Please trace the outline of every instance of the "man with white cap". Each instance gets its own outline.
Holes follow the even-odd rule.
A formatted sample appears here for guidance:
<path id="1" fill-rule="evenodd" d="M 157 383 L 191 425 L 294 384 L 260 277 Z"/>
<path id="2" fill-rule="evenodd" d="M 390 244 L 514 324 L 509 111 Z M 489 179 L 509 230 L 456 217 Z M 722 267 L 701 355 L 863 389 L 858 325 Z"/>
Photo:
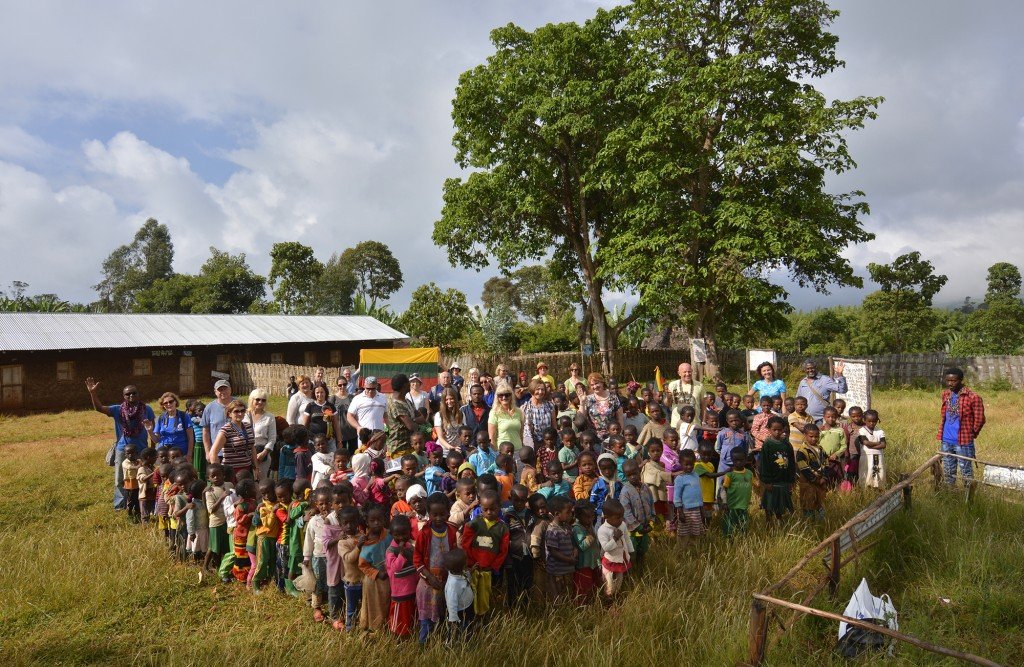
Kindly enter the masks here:
<path id="1" fill-rule="evenodd" d="M 363 393 L 359 394 L 352 398 L 347 415 L 347 421 L 354 429 L 368 428 L 372 430 L 384 430 L 384 413 L 387 407 L 387 399 L 378 393 L 377 377 L 369 376 L 365 379 Z"/>
<path id="2" fill-rule="evenodd" d="M 202 436 L 204 450 L 208 454 L 216 437 L 211 434 L 218 433 L 228 420 L 228 416 L 226 412 L 227 405 L 233 401 L 230 384 L 227 380 L 221 379 L 215 382 L 214 389 L 216 400 L 205 407 L 201 418 Z"/>

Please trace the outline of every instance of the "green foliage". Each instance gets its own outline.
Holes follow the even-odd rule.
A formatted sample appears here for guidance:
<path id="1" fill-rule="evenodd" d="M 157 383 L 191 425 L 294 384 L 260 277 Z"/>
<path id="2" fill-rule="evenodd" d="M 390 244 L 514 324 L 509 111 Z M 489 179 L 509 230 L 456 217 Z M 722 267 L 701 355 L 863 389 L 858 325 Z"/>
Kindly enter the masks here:
<path id="1" fill-rule="evenodd" d="M 370 316 L 387 325 L 394 326 L 398 316 L 386 305 L 373 306 L 367 303 L 363 294 L 356 294 L 353 298 L 353 302 L 352 309 L 350 314 L 357 315 Z"/>
<path id="2" fill-rule="evenodd" d="M 199 275 L 200 286 L 191 298 L 192 313 L 238 314 L 248 312 L 253 305 L 261 301 L 265 293 L 263 277 L 253 272 L 247 263 L 245 253 L 233 255 L 210 246 L 210 256 L 201 267 Z"/>
<path id="3" fill-rule="evenodd" d="M 572 313 L 566 313 L 559 317 L 535 324 L 520 324 L 519 329 L 520 344 L 522 352 L 528 354 L 532 353 L 570 351 L 578 350 L 578 324 L 575 317 Z"/>
<path id="4" fill-rule="evenodd" d="M 11 283 L 8 291 L 0 291 L 0 312 L 38 312 L 51 313 L 88 312 L 88 307 L 80 304 L 73 304 L 60 298 L 55 294 L 47 293 L 30 296 L 25 294 L 29 283 L 15 280 Z"/>
<path id="5" fill-rule="evenodd" d="M 174 251 L 168 228 L 150 217 L 136 233 L 131 243 L 116 248 L 102 264 L 103 280 L 93 287 L 99 294 L 99 305 L 104 312 L 129 312 L 133 309 L 138 293 L 154 285 L 159 280 L 166 280 L 173 275 L 172 263 Z"/>
<path id="6" fill-rule="evenodd" d="M 434 228 L 434 242 L 446 248 L 451 264 L 479 267 L 494 261 L 506 267 L 553 250 L 557 269 L 579 274 L 600 347 L 614 349 L 619 335 L 637 318 L 679 316 L 690 330 L 714 343 L 715 335 L 738 336 L 755 320 L 766 330 L 783 326 L 785 291 L 765 278 L 769 271 L 785 267 L 798 282 L 824 291 L 831 285 L 860 285 L 849 263 L 838 254 L 846 245 L 872 238 L 859 224 L 867 208 L 859 192 L 827 194 L 825 176 L 854 167 L 845 136 L 874 116 L 880 98 L 829 101 L 809 83 L 842 65 L 835 55 L 836 37 L 825 30 L 836 14 L 823 3 L 811 3 L 796 13 L 785 5 L 712 4 L 698 0 L 643 0 L 608 11 L 600 10 L 584 24 L 546 25 L 530 33 L 512 24 L 491 32 L 496 52 L 482 65 L 461 75 L 453 108 L 457 162 L 472 174 L 445 182 L 443 215 Z M 606 287 L 639 295 L 639 304 L 613 325 L 603 302 Z M 754 304 L 756 314 L 744 313 L 740 304 Z"/>
<path id="7" fill-rule="evenodd" d="M 922 260 L 919 252 L 915 251 L 897 257 L 891 264 L 885 265 L 870 262 L 867 267 L 872 280 L 880 285 L 882 292 L 915 292 L 920 296 L 924 306 L 931 306 L 933 297 L 948 280 L 947 276 L 934 274 L 934 267 L 930 261 Z"/>
<path id="8" fill-rule="evenodd" d="M 934 309 L 930 308 L 920 294 L 906 290 L 893 291 L 878 291 L 865 296 L 861 310 L 861 318 L 857 349 L 863 354 L 890 353 L 910 353 L 934 350 L 938 345 L 933 334 L 939 319 Z"/>
<path id="9" fill-rule="evenodd" d="M 1005 296 L 1001 296 L 968 315 L 963 330 L 963 335 L 952 348 L 952 354 L 959 355 L 1020 354 L 1024 349 L 1024 306 L 1019 299 Z"/>
<path id="10" fill-rule="evenodd" d="M 140 313 L 192 313 L 192 294 L 199 289 L 201 282 L 198 276 L 185 274 L 176 274 L 165 279 L 160 279 L 148 288 L 137 293 L 133 311 Z"/>
<path id="11" fill-rule="evenodd" d="M 404 280 L 400 265 L 387 245 L 378 241 L 365 241 L 345 250 L 337 262 L 339 271 L 346 273 L 354 283 L 354 293 L 360 296 L 368 303 L 371 310 L 376 306 L 377 302 L 385 300 L 402 287 Z"/>
<path id="12" fill-rule="evenodd" d="M 530 322 L 537 323 L 552 317 L 556 317 L 569 310 L 574 309 L 575 298 L 578 291 L 571 282 L 561 275 L 552 262 L 545 264 L 526 265 L 511 272 L 506 276 L 492 277 L 484 283 L 481 299 L 485 308 L 490 309 L 501 303 L 509 305 L 521 316 Z"/>
<path id="13" fill-rule="evenodd" d="M 353 314 L 354 303 L 353 298 L 356 287 L 356 278 L 347 267 L 342 265 L 338 254 L 334 252 L 325 265 L 320 278 L 319 291 L 316 300 L 318 314 Z"/>
<path id="14" fill-rule="evenodd" d="M 210 246 L 210 256 L 203 264 L 198 275 L 177 274 L 165 279 L 158 280 L 149 288 L 139 292 L 133 310 L 144 313 L 198 313 L 231 314 L 250 312 L 255 304 L 260 302 L 264 294 L 264 279 L 253 272 L 246 261 L 244 252 L 235 256 Z"/>
<path id="15" fill-rule="evenodd" d="M 274 299 L 281 313 L 288 314 L 309 314 L 317 312 L 318 281 L 323 273 L 324 267 L 314 256 L 313 249 L 296 241 L 274 243 L 270 254 L 272 262 L 267 282 L 273 291 Z"/>
<path id="16" fill-rule="evenodd" d="M 614 130 L 600 156 L 622 223 L 606 245 L 609 260 L 601 270 L 620 290 L 638 286 L 640 307 L 655 313 L 680 311 L 680 320 L 696 337 L 734 339 L 749 334 L 754 327 L 770 332 L 784 327 L 786 292 L 766 278 L 770 272 L 784 268 L 798 284 L 825 291 L 832 285 L 862 284 L 840 252 L 850 244 L 872 239 L 859 222 L 868 209 L 860 192 L 832 194 L 825 189 L 826 175 L 855 167 L 846 145 L 847 135 L 874 117 L 880 97 L 829 101 L 811 83 L 842 65 L 835 55 L 836 37 L 826 30 L 836 14 L 824 2 L 807 3 L 796 12 L 787 4 L 709 3 L 696 0 L 659 1 L 641 0 L 624 9 L 625 31 L 631 36 L 627 73 L 616 90 L 627 110 L 624 123 Z"/>
<path id="17" fill-rule="evenodd" d="M 1003 298 L 1018 299 L 1021 291 L 1022 279 L 1019 269 L 1012 264 L 1005 262 L 999 262 L 989 267 L 987 275 L 987 282 L 986 303 Z"/>
<path id="18" fill-rule="evenodd" d="M 519 348 L 519 334 L 516 327 L 517 321 L 510 304 L 499 302 L 492 307 L 488 309 L 481 322 L 480 330 L 488 351 L 498 354 L 510 354 Z"/>
<path id="19" fill-rule="evenodd" d="M 456 342 L 475 327 L 464 293 L 452 288 L 441 290 L 433 281 L 417 288 L 412 295 L 410 306 L 394 323 L 397 328 L 415 339 L 417 344 L 427 346 L 436 346 L 448 352 L 457 351 Z"/>

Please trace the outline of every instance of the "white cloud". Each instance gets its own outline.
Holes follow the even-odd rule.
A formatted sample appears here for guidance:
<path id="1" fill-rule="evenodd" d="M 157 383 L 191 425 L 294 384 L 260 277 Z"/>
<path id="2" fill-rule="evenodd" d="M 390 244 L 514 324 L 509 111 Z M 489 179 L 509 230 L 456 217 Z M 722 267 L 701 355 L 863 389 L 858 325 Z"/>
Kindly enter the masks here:
<path id="1" fill-rule="evenodd" d="M 23 251 L 5 261 L 0 282 L 18 279 L 78 300 L 92 300 L 101 260 L 151 215 L 170 226 L 179 271 L 195 271 L 210 246 L 247 253 L 256 271 L 267 271 L 271 243 L 296 239 L 313 246 L 321 258 L 371 237 L 391 244 L 406 273 L 406 286 L 395 301 L 401 309 L 415 287 L 429 280 L 463 288 L 473 303 L 487 274 L 452 270 L 430 239 L 445 177 L 458 173 L 453 162 L 451 104 L 458 75 L 489 55 L 488 30 L 511 21 L 527 27 L 590 16 L 592 0 L 453 2 L 321 3 L 222 2 L 191 5 L 123 2 L 100 6 L 40 1 L 7 5 L 0 27 L 0 61 L 19 65 L 0 69 L 0 161 L 0 230 Z M 1023 88 L 1016 84 L 1024 59 L 1015 34 L 1024 10 L 1018 3 L 993 2 L 982 11 L 973 5 L 924 1 L 843 0 L 836 30 L 848 67 L 821 84 L 829 96 L 886 95 L 879 119 L 851 137 L 851 151 L 861 168 L 832 180 L 835 190 L 863 189 L 873 209 L 865 224 L 879 239 L 845 252 L 858 268 L 916 248 L 952 279 L 938 299 L 947 302 L 984 291 L 984 269 L 994 261 L 1018 261 L 1024 246 Z M 856 291 L 844 290 L 826 299 L 794 290 L 796 305 L 856 300 Z M 212 156 L 223 173 L 210 174 L 202 158 Z"/>

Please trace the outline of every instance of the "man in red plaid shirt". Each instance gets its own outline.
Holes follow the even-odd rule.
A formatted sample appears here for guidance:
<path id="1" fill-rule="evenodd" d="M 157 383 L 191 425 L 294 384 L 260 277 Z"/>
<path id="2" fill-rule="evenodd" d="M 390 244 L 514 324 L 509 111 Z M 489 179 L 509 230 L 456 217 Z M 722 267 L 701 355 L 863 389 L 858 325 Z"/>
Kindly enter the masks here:
<path id="1" fill-rule="evenodd" d="M 984 406 L 981 397 L 963 385 L 964 372 L 958 368 L 949 368 L 944 371 L 944 379 L 947 389 L 942 393 L 941 422 L 937 438 L 941 443 L 942 452 L 975 458 L 975 441 L 985 423 Z M 960 472 L 965 484 L 969 483 L 973 477 L 972 462 L 948 456 L 943 458 L 944 476 L 947 484 L 954 485 L 956 481 L 957 461 L 960 461 Z"/>

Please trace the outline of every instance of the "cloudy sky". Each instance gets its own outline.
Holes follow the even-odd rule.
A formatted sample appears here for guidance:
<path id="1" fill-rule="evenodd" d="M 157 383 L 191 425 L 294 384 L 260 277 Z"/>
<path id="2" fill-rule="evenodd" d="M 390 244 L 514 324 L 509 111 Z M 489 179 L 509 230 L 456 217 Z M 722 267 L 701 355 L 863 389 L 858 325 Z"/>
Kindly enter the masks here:
<path id="1" fill-rule="evenodd" d="M 441 182 L 458 172 L 452 160 L 450 105 L 458 75 L 490 54 L 489 29 L 512 21 L 525 27 L 589 17 L 596 3 L 583 0 L 478 0 L 278 3 L 270 2 L 162 3 L 156 1 L 92 3 L 0 0 L 0 216 L 4 260 L 0 268 L 0 290 L 13 280 L 27 281 L 30 293 L 55 292 L 74 301 L 93 301 L 101 261 L 149 216 L 167 224 L 173 235 L 176 271 L 196 271 L 211 247 L 246 253 L 255 271 L 267 272 L 271 243 L 295 239 L 312 246 L 321 259 L 365 239 L 389 243 L 403 265 L 407 286 L 392 300 L 401 311 L 415 287 L 430 280 L 461 288 L 474 303 L 485 275 L 451 269 L 429 235 L 441 208 Z M 1019 81 L 1024 61 L 1017 39 L 1024 8 L 1019 2 L 962 3 L 956 0 L 850 0 L 836 3 L 843 13 L 834 27 L 847 67 L 819 84 L 828 96 L 884 95 L 880 118 L 850 139 L 859 170 L 832 179 L 835 190 L 863 189 L 873 210 L 865 225 L 879 237 L 846 253 L 860 270 L 869 261 L 883 262 L 917 248 L 951 279 L 936 301 L 950 304 L 984 292 L 985 267 L 997 261 L 1020 262 L 1024 247 L 1024 90 Z M 799 308 L 859 301 L 858 290 L 843 290 L 829 297 L 793 289 L 790 300 Z"/>

